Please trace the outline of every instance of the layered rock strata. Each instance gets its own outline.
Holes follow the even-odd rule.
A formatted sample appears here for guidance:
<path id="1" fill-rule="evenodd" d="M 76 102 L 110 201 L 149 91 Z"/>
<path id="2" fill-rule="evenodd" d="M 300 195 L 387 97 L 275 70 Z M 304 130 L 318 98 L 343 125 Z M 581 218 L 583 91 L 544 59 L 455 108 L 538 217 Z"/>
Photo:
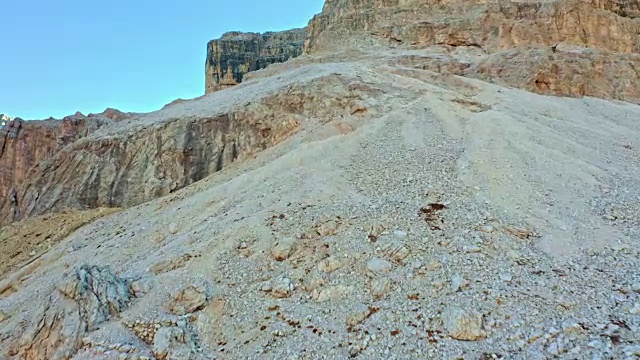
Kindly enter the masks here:
<path id="1" fill-rule="evenodd" d="M 231 32 L 226 33 L 219 39 L 210 41 L 207 46 L 207 55 L 205 67 L 206 79 L 206 85 L 205 94 L 241 83 L 246 73 L 264 68 L 271 64 L 284 62 L 291 58 L 299 56 L 302 52 L 306 35 L 306 29 L 294 29 L 289 31 L 277 32 L 268 32 L 263 34 L 253 33 Z"/>
<path id="2" fill-rule="evenodd" d="M 439 47 L 443 53 L 439 56 L 460 64 L 454 74 L 478 78 L 539 93 L 570 96 L 591 96 L 624 100 L 639 103 L 640 95 L 636 69 L 640 66 L 640 22 L 637 2 L 610 0 L 500 1 L 478 1 L 368 0 L 364 1 L 344 0 L 326 1 L 322 12 L 310 21 L 305 47 L 307 53 L 334 51 L 367 43 L 413 50 Z"/>

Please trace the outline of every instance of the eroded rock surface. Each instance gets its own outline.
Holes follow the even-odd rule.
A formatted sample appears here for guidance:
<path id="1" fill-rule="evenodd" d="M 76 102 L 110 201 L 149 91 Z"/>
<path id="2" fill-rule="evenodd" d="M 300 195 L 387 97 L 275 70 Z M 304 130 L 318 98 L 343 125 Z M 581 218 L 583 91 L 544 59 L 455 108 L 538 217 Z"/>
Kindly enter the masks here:
<path id="1" fill-rule="evenodd" d="M 99 325 L 115 317 L 128 306 L 133 297 L 127 280 L 122 279 L 113 274 L 110 269 L 93 266 L 82 266 L 73 272 L 58 289 L 54 290 L 46 299 L 40 299 L 42 308 L 30 322 L 15 349 L 15 353 L 21 358 L 28 359 L 67 359 L 73 356 L 82 344 L 82 339 L 85 333 L 95 330 Z"/>
<path id="2" fill-rule="evenodd" d="M 291 58 L 296 57 L 302 54 L 306 35 L 306 28 L 277 32 L 268 32 L 263 34 L 253 33 L 231 32 L 223 34 L 221 38 L 210 42 L 207 46 L 207 55 L 205 67 L 206 85 L 205 94 L 218 90 L 224 89 L 241 83 L 245 74 L 264 68 L 271 64 L 284 62 Z"/>
<path id="3" fill-rule="evenodd" d="M 465 1 L 371 0 L 367 1 L 337 0 L 326 2 L 322 12 L 310 22 L 305 47 L 306 53 L 329 52 L 338 49 L 389 46 L 404 50 L 439 49 L 438 57 L 424 62 L 418 66 L 427 66 L 436 71 L 442 70 L 459 75 L 474 77 L 539 93 L 577 97 L 590 96 L 640 102 L 640 85 L 634 80 L 638 75 L 635 70 L 640 64 L 640 41 L 637 34 L 640 29 L 638 14 L 638 3 L 614 0 L 492 1 Z M 433 64 L 440 64 L 436 70 Z"/>

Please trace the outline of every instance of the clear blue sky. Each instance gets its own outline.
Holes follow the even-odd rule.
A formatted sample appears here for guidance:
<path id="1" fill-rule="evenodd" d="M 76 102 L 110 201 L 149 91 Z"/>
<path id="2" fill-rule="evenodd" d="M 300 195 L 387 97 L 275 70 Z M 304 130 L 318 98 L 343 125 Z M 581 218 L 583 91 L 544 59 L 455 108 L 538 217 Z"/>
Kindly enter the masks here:
<path id="1" fill-rule="evenodd" d="M 306 26 L 311 17 L 321 10 L 324 0 L 186 0 L 182 1 L 134 0 L 91 1 L 83 0 L 3 0 L 0 4 L 0 112 L 26 119 L 43 119 L 52 116 L 58 118 L 80 111 L 85 114 L 100 112 L 109 107 L 135 112 L 152 111 L 177 98 L 192 98 L 204 94 L 204 67 L 207 42 L 230 30 L 258 32 L 282 30 Z"/>

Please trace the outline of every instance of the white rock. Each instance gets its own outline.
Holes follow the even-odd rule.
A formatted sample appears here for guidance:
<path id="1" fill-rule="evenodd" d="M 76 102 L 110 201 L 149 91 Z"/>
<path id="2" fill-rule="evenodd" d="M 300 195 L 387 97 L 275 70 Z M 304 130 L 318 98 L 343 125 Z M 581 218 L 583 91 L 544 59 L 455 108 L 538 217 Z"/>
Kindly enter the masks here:
<path id="1" fill-rule="evenodd" d="M 387 273 L 391 270 L 392 266 L 391 262 L 383 259 L 377 258 L 372 258 L 367 262 L 366 267 L 370 275 L 379 275 Z"/>
<path id="2" fill-rule="evenodd" d="M 474 341 L 482 339 L 486 337 L 486 333 L 483 329 L 483 321 L 482 314 L 474 310 L 467 310 L 455 306 L 447 309 L 443 314 L 442 319 L 447 333 L 453 338 L 459 340 Z"/>
<path id="3" fill-rule="evenodd" d="M 385 296 L 391 289 L 391 280 L 387 277 L 375 277 L 371 282 L 371 291 L 374 298 L 379 299 Z"/>
<path id="4" fill-rule="evenodd" d="M 469 282 L 461 277 L 460 275 L 455 275 L 452 279 L 451 281 L 451 285 L 454 292 L 456 292 L 462 290 L 468 286 Z"/>
<path id="5" fill-rule="evenodd" d="M 295 289 L 295 285 L 289 278 L 283 277 L 278 279 L 277 279 L 271 291 L 272 295 L 277 298 L 285 298 L 291 296 L 291 295 Z"/>
<path id="6" fill-rule="evenodd" d="M 636 315 L 640 315 L 640 303 L 636 303 L 629 311 L 631 314 Z"/>

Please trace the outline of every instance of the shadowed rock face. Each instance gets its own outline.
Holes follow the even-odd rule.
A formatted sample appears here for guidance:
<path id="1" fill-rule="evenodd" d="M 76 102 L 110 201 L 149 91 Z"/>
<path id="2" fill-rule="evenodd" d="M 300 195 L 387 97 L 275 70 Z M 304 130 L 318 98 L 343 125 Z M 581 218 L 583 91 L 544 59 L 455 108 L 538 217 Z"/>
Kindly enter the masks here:
<path id="1" fill-rule="evenodd" d="M 291 58 L 301 55 L 306 35 L 306 29 L 294 29 L 289 31 L 279 32 L 269 32 L 265 34 L 232 32 L 226 33 L 220 39 L 209 42 L 207 46 L 207 55 L 205 68 L 206 78 L 206 85 L 205 94 L 239 84 L 246 73 L 265 68 L 270 64 L 284 62 Z"/>
<path id="2" fill-rule="evenodd" d="M 86 116 L 79 113 L 59 120 L 25 121 L 19 118 L 11 120 L 0 131 L 0 225 L 22 218 L 24 214 L 19 210 L 23 205 L 19 190 L 26 181 L 31 177 L 34 166 L 53 157 L 66 146 L 89 135 L 101 127 L 110 125 L 113 121 L 117 121 L 129 118 L 131 114 L 121 112 L 114 109 L 108 109 L 103 113 Z"/>

